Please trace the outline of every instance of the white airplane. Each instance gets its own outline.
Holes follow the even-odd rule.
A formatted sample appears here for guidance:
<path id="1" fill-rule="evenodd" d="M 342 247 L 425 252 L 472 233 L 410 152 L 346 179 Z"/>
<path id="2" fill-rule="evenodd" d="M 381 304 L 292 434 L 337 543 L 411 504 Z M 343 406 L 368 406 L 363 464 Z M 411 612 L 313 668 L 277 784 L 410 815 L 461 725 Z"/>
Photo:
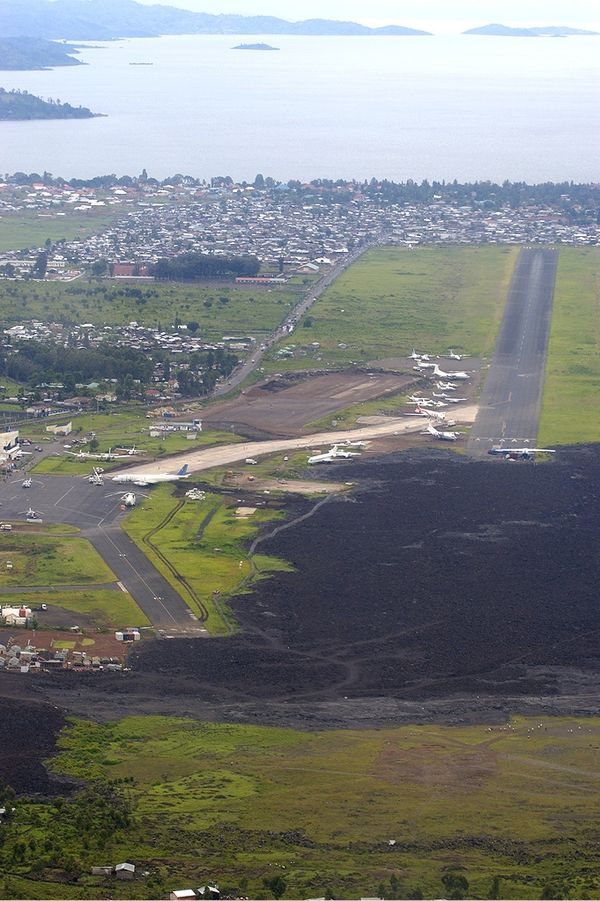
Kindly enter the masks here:
<path id="1" fill-rule="evenodd" d="M 443 391 L 457 391 L 456 386 L 450 383 L 444 382 L 439 382 L 439 381 L 436 383 L 438 388 Z"/>
<path id="2" fill-rule="evenodd" d="M 497 446 L 493 446 L 488 452 L 488 454 L 496 456 L 501 456 L 507 459 L 517 458 L 528 459 L 537 453 L 542 453 L 555 454 L 556 450 L 545 448 L 512 448 Z"/>
<path id="3" fill-rule="evenodd" d="M 30 506 L 27 511 L 21 511 L 20 515 L 25 515 L 27 522 L 37 523 L 41 523 L 43 522 L 42 518 L 40 514 L 33 510 Z"/>
<path id="4" fill-rule="evenodd" d="M 432 401 L 430 399 L 423 397 L 410 395 L 409 398 L 410 402 L 418 405 L 425 406 L 431 405 Z"/>
<path id="5" fill-rule="evenodd" d="M 428 410 L 427 414 L 430 418 L 440 423 L 446 424 L 446 418 L 445 414 L 434 411 Z"/>
<path id="6" fill-rule="evenodd" d="M 132 492 L 127 492 L 122 495 L 119 491 L 115 494 L 108 495 L 108 497 L 112 497 L 120 494 L 121 503 L 128 507 L 135 507 L 137 503 L 137 495 Z M 143 497 L 149 497 L 148 495 L 142 494 Z"/>
<path id="7" fill-rule="evenodd" d="M 469 374 L 463 371 L 449 372 L 445 372 L 439 369 L 438 365 L 435 363 L 434 374 L 436 377 L 454 380 L 466 380 L 470 378 Z"/>
<path id="8" fill-rule="evenodd" d="M 430 435 L 440 440 L 447 441 L 456 441 L 459 437 L 458 433 L 449 431 L 440 431 L 431 424 L 422 434 L 426 435 Z"/>
<path id="9" fill-rule="evenodd" d="M 142 487 L 169 482 L 173 482 L 189 477 L 188 464 L 186 464 L 176 473 L 164 473 L 152 472 L 143 474 L 129 473 L 123 473 L 112 477 L 112 481 L 119 483 L 130 483 Z"/>
<path id="10" fill-rule="evenodd" d="M 437 365 L 436 363 L 426 362 L 420 359 L 414 367 L 412 368 L 416 371 L 421 371 L 429 369 L 434 369 Z"/>
<path id="11" fill-rule="evenodd" d="M 130 453 L 123 455 L 117 455 L 112 453 L 110 449 L 105 453 L 99 453 L 99 454 L 80 451 L 76 452 L 67 451 L 67 455 L 73 456 L 77 459 L 84 460 L 96 460 L 109 462 L 121 459 L 129 459 Z"/>
<path id="12" fill-rule="evenodd" d="M 439 393 L 433 392 L 433 397 L 442 399 L 446 401 L 446 403 L 458 404 L 459 403 L 464 402 L 464 398 L 458 398 L 452 397 L 446 393 Z"/>
<path id="13" fill-rule="evenodd" d="M 26 489 L 31 487 L 32 483 L 32 479 L 30 478 L 24 478 L 22 482 L 22 488 Z"/>
<path id="14" fill-rule="evenodd" d="M 448 354 L 448 358 L 453 360 L 460 361 L 462 360 L 465 355 L 461 355 L 456 353 L 451 349 L 450 349 Z"/>
<path id="15" fill-rule="evenodd" d="M 409 358 L 417 361 L 421 360 L 428 361 L 430 360 L 430 355 L 426 354 L 421 354 L 417 353 L 415 349 L 413 348 Z"/>
<path id="16" fill-rule="evenodd" d="M 339 445 L 334 445 L 328 452 L 314 455 L 308 458 L 308 464 L 311 465 L 323 463 L 333 463 L 340 459 L 349 459 L 360 456 L 360 453 L 356 453 L 345 450 L 339 447 Z"/>
<path id="17" fill-rule="evenodd" d="M 88 478 L 89 483 L 95 486 L 101 486 L 104 484 L 103 480 L 101 476 L 104 470 L 99 467 L 93 467 L 93 473 Z"/>

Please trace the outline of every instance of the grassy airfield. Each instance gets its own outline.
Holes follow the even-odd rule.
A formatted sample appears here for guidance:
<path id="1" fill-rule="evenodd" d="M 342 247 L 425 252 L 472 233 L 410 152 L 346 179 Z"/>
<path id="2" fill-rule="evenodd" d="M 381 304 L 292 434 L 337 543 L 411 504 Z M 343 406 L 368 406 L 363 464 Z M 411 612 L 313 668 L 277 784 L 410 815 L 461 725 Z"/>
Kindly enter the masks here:
<path id="1" fill-rule="evenodd" d="M 184 598 L 196 615 L 208 615 L 204 625 L 213 635 L 225 634 L 233 629 L 233 623 L 223 606 L 228 595 L 242 591 L 249 583 L 265 577 L 270 572 L 289 567 L 285 562 L 272 557 L 257 555 L 250 558 L 245 542 L 256 535 L 261 525 L 280 518 L 282 514 L 275 510 L 257 509 L 247 517 L 236 516 L 236 509 L 245 505 L 245 501 L 238 505 L 217 494 L 208 493 L 203 501 L 193 501 L 174 497 L 172 486 L 164 485 L 154 489 L 152 496 L 126 518 L 123 524 L 124 529 L 162 574 Z"/>
<path id="2" fill-rule="evenodd" d="M 305 357 L 297 352 L 294 358 L 270 358 L 269 369 L 317 368 L 324 363 L 340 365 L 408 354 L 413 346 L 422 351 L 441 353 L 451 348 L 475 356 L 489 356 L 493 349 L 507 294 L 514 265 L 519 251 L 517 247 L 446 246 L 407 248 L 387 246 L 370 251 L 341 276 L 318 301 L 305 319 L 313 323 L 307 328 L 300 326 L 278 348 L 294 344 L 308 348 Z M 319 349 L 309 349 L 312 342 L 319 342 Z"/>
<path id="3" fill-rule="evenodd" d="M 224 892 L 239 891 L 251 897 L 273 897 L 263 880 L 283 877 L 286 897 L 446 897 L 457 876 L 466 881 L 454 898 L 600 898 L 596 760 L 600 738 L 599 719 L 517 718 L 503 726 L 446 727 L 427 725 L 365 731 L 298 732 L 287 729 L 212 723 L 161 717 L 130 717 L 119 722 L 99 724 L 74 720 L 59 738 L 60 755 L 51 762 L 52 770 L 84 780 L 85 788 L 70 803 L 20 800 L 13 821 L 3 828 L 2 864 L 5 897 L 57 898 L 150 898 L 215 877 Z M 88 875 L 90 866 L 131 859 L 148 875 L 131 884 L 107 883 Z"/>
<path id="4" fill-rule="evenodd" d="M 564 247 L 560 252 L 539 434 L 541 444 L 571 444 L 600 441 L 600 248 L 570 248 Z"/>

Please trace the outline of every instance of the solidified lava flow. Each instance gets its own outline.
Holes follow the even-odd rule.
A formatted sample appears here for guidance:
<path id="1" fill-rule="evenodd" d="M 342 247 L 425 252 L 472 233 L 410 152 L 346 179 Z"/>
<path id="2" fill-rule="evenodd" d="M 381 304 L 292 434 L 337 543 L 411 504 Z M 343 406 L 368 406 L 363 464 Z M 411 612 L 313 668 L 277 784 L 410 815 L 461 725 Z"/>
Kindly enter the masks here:
<path id="1" fill-rule="evenodd" d="M 459 692 L 490 694 L 551 694 L 555 689 L 551 676 L 540 674 L 544 667 L 577 667 L 596 671 L 600 663 L 600 556 L 598 552 L 600 447 L 565 449 L 550 465 L 474 462 L 443 452 L 426 451 L 352 465 L 352 479 L 363 486 L 354 496 L 328 502 L 312 517 L 264 542 L 259 550 L 293 562 L 296 572 L 282 572 L 259 584 L 254 592 L 231 602 L 244 634 L 203 643 L 201 654 L 190 640 L 164 642 L 143 648 L 134 665 L 137 672 L 193 676 L 196 685 L 242 691 L 247 697 L 262 698 L 390 696 L 407 698 L 446 697 Z"/>

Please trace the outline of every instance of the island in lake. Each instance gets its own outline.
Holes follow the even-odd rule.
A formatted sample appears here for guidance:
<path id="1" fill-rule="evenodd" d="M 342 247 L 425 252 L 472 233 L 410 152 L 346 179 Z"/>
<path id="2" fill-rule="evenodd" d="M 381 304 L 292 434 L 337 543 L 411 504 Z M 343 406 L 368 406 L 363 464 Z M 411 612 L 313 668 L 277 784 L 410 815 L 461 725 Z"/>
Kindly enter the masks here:
<path id="1" fill-rule="evenodd" d="M 0 70 L 41 70 L 53 67 L 85 65 L 82 61 L 72 56 L 79 51 L 72 46 L 39 38 L 18 36 L 0 38 Z"/>
<path id="2" fill-rule="evenodd" d="M 0 87 L 0 121 L 21 121 L 43 119 L 84 119 L 97 117 L 102 114 L 96 114 L 85 107 L 74 107 L 68 103 L 51 100 L 46 101 L 25 91 L 14 90 L 8 91 Z"/>
<path id="3" fill-rule="evenodd" d="M 236 46 L 230 49 L 239 50 L 266 51 L 276 51 L 281 49 L 265 43 L 244 43 Z"/>
<path id="4" fill-rule="evenodd" d="M 598 35 L 598 32 L 564 26 L 522 27 L 516 28 L 496 23 L 483 26 L 467 30 L 463 34 L 473 35 L 519 37 L 539 37 L 548 36 L 552 37 L 585 36 L 593 36 Z"/>

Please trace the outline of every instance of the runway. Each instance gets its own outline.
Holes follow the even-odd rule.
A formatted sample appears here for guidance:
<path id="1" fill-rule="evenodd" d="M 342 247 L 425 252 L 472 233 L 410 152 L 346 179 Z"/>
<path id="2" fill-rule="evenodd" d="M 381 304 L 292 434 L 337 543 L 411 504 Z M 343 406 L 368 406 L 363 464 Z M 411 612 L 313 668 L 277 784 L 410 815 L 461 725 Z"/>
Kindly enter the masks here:
<path id="1" fill-rule="evenodd" d="M 15 477 L 0 484 L 0 518 L 7 520 L 25 520 L 24 512 L 31 504 L 45 522 L 70 524 L 81 529 L 81 537 L 88 539 L 113 572 L 116 578 L 131 595 L 155 628 L 164 633 L 196 635 L 208 634 L 183 599 L 121 528 L 120 519 L 125 514 L 120 511 L 120 491 L 115 497 L 115 486 L 109 483 L 103 487 L 90 485 L 84 478 L 42 476 L 34 479 L 31 489 L 23 489 Z"/>
<path id="2" fill-rule="evenodd" d="M 518 259 L 493 359 L 485 382 L 477 416 L 468 443 L 468 452 L 475 457 L 486 454 L 492 445 L 503 445 L 507 447 L 535 446 L 537 435 L 555 285 L 558 251 L 545 249 L 523 249 Z"/>

